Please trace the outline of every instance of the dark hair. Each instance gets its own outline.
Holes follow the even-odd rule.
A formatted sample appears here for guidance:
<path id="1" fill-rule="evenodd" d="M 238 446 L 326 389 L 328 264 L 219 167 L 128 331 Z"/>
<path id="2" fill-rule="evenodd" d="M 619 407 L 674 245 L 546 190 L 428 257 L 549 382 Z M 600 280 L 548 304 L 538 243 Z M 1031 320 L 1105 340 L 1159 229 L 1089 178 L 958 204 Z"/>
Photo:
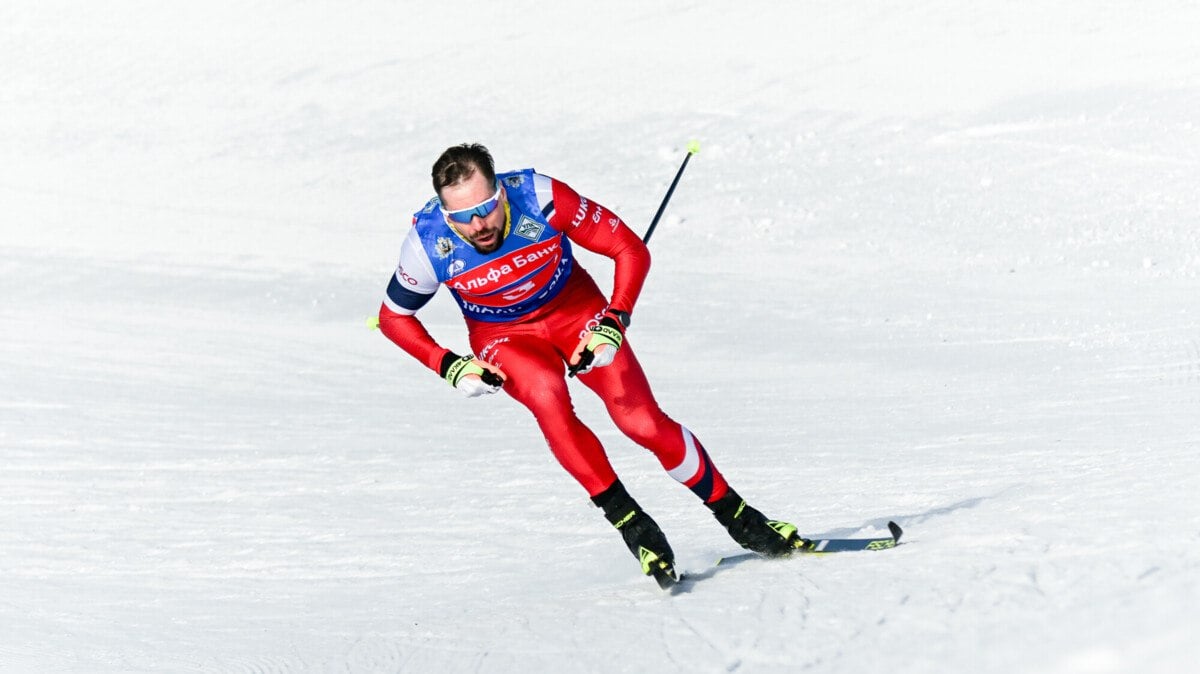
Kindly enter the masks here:
<path id="1" fill-rule="evenodd" d="M 493 159 L 486 147 L 477 143 L 464 143 L 446 149 L 432 166 L 432 179 L 435 190 L 439 195 L 441 188 L 457 184 L 471 177 L 477 171 L 482 171 L 484 177 L 489 184 L 495 182 L 495 175 Z"/>

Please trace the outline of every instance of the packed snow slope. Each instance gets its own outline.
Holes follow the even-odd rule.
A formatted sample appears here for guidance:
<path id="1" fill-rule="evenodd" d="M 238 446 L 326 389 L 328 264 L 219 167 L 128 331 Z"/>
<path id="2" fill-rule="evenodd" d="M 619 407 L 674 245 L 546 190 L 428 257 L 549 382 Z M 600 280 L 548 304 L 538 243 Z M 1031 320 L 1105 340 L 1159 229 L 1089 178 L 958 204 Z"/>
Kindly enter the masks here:
<path id="1" fill-rule="evenodd" d="M 1200 121 L 1200 5 L 1180 0 L 688 3 L 392 2 L 84 3 L 15 1 L 0 8 L 0 672 L 1157 672 L 1189 672 L 1200 659 Z M 702 142 L 651 245 L 655 261 L 629 335 L 666 410 L 700 436 L 733 485 L 755 505 L 811 534 L 873 535 L 893 518 L 909 532 L 895 551 L 710 567 L 736 548 L 692 495 L 617 431 L 583 388 L 576 408 L 600 435 L 631 491 L 663 526 L 692 582 L 668 596 L 647 579 L 579 487 L 553 461 L 531 418 L 507 396 L 468 401 L 365 325 L 377 308 L 411 215 L 431 193 L 427 170 L 442 148 L 468 139 L 489 145 L 502 168 L 536 166 L 645 228 L 691 138 Z M 442 344 L 466 350 L 462 320 L 445 292 L 421 314 Z M 593 275 L 607 281 L 612 267 L 587 257 Z"/>

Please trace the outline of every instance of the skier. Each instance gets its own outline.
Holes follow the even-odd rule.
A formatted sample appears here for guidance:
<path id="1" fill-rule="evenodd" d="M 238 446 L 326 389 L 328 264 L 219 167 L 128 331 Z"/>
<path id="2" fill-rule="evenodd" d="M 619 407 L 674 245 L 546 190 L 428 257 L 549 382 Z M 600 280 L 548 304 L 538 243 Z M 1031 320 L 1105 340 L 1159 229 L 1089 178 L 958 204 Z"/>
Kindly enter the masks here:
<path id="1" fill-rule="evenodd" d="M 379 327 L 388 338 L 470 398 L 503 390 L 531 410 L 555 458 L 579 482 L 641 563 L 642 571 L 665 587 L 677 579 L 672 550 L 657 523 L 637 505 L 616 475 L 597 437 L 574 414 L 564 373 L 575 377 L 600 397 L 618 428 L 635 442 L 651 451 L 669 474 L 699 496 L 740 546 L 769 557 L 788 555 L 809 545 L 792 524 L 770 520 L 748 504 L 729 486 L 698 439 L 660 409 L 625 334 L 650 265 L 649 249 L 614 213 L 559 181 L 529 169 L 496 174 L 489 150 L 477 143 L 449 147 L 432 166 L 433 185 L 437 195 L 415 214 L 379 314 Z M 446 285 L 462 310 L 474 354 L 458 355 L 438 345 L 414 314 L 431 299 L 440 285 Z M 572 257 L 573 244 L 615 260 L 613 295 L 607 300 L 587 272 Z"/>

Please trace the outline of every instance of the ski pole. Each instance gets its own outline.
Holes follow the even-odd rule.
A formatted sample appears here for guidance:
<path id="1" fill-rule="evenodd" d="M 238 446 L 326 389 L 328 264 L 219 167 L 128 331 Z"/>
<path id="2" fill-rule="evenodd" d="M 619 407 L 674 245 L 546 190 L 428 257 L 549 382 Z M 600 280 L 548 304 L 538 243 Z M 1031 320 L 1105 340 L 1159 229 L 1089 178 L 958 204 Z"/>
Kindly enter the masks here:
<path id="1" fill-rule="evenodd" d="M 686 167 L 691 156 L 699 152 L 699 142 L 695 140 L 688 143 L 687 149 L 687 153 L 657 211 L 646 233 L 643 238 L 643 243 L 648 243 L 681 177 Z"/>
<path id="2" fill-rule="evenodd" d="M 643 239 L 643 243 L 648 243 L 686 167 L 691 156 L 699 152 L 699 141 L 693 140 L 688 143 L 687 153 L 658 209 Z M 575 377 L 578 373 L 587 363 L 582 358 L 579 362 L 568 367 L 568 377 Z"/>

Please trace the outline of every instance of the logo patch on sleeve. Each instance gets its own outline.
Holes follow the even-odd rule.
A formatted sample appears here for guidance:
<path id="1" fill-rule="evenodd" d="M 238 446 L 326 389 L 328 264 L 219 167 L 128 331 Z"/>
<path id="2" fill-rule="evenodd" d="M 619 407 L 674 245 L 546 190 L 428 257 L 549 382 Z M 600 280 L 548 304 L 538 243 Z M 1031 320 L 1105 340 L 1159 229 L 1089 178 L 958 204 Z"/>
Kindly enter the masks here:
<path id="1" fill-rule="evenodd" d="M 514 230 L 515 234 L 532 241 L 536 242 L 544 231 L 544 225 L 528 217 L 523 215 Z"/>

